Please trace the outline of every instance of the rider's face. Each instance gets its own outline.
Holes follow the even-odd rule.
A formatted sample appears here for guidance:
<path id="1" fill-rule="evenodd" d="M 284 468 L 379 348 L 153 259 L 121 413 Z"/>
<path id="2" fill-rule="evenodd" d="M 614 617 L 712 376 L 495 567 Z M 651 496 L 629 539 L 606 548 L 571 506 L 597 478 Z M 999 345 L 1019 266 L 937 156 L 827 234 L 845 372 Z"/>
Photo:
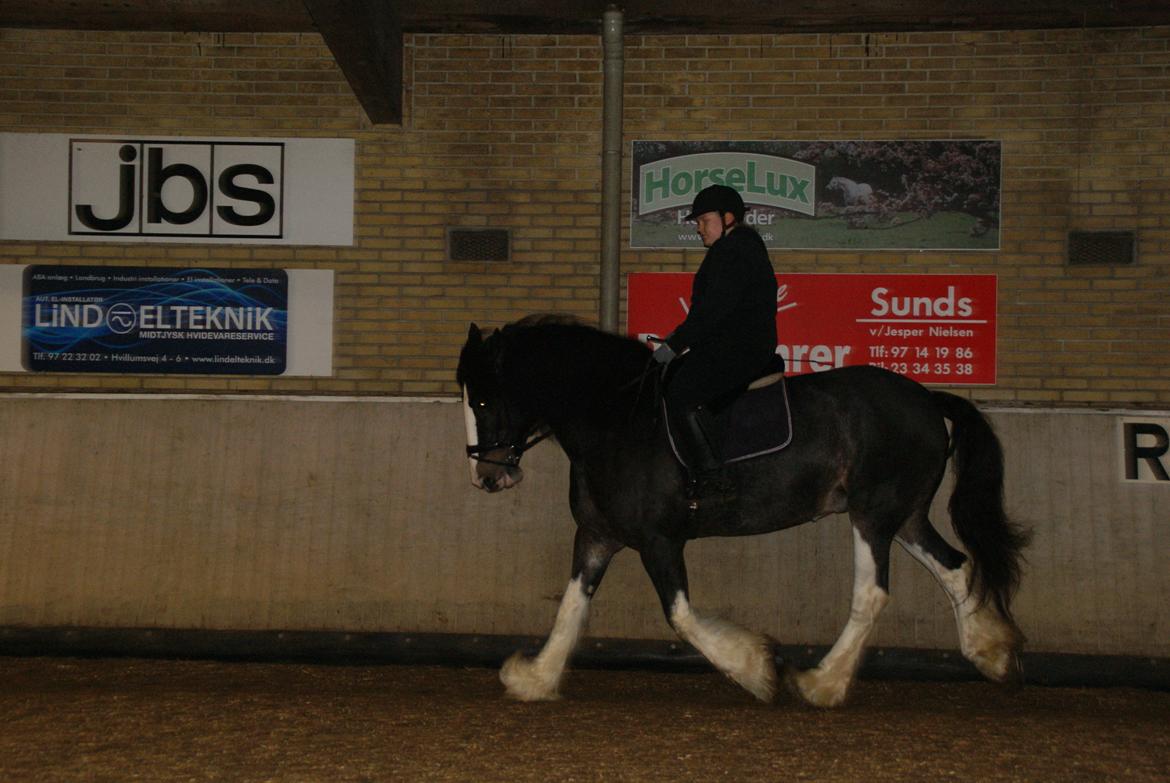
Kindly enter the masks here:
<path id="1" fill-rule="evenodd" d="M 725 225 L 725 215 L 715 211 L 704 213 L 696 217 L 697 226 L 697 230 L 703 242 L 704 246 L 709 247 L 722 236 Z"/>

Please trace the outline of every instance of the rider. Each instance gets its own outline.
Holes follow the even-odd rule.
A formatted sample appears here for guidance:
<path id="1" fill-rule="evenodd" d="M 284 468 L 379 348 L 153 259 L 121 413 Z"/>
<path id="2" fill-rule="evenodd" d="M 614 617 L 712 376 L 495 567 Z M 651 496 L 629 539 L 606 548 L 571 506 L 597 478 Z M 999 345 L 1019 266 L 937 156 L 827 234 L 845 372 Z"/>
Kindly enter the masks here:
<path id="1" fill-rule="evenodd" d="M 689 468 L 691 498 L 714 493 L 727 495 L 734 491 L 714 473 L 723 463 L 703 431 L 710 428 L 708 407 L 721 405 L 766 371 L 775 356 L 777 341 L 775 316 L 777 287 L 775 274 L 764 242 L 754 229 L 744 224 L 745 205 L 738 191 L 726 185 L 712 185 L 697 193 L 687 220 L 696 220 L 699 234 L 708 250 L 693 280 L 690 309 L 685 319 L 656 349 L 653 357 L 664 365 L 682 355 L 664 392 L 671 420 L 682 425 L 683 453 Z"/>

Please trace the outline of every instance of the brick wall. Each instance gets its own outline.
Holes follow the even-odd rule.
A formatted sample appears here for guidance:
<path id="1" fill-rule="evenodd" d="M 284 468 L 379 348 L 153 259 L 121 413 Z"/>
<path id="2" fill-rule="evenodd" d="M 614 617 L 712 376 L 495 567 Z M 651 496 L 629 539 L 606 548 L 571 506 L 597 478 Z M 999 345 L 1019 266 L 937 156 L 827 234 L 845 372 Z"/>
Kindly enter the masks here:
<path id="1" fill-rule="evenodd" d="M 468 320 L 495 326 L 530 312 L 556 310 L 596 319 L 599 245 L 601 54 L 599 39 L 586 36 L 407 36 L 403 126 L 371 128 L 319 36 L 286 34 L 181 34 L 0 30 L 0 131 L 192 135 L 353 137 L 357 142 L 356 245 L 352 248 L 0 243 L 0 263 L 262 266 L 336 269 L 335 378 L 323 379 L 235 379 L 223 377 L 0 375 L 0 390 L 226 391 L 331 394 L 454 394 L 453 367 Z M 777 271 L 993 272 L 999 276 L 999 384 L 969 392 L 977 399 L 1012 403 L 1170 405 L 1170 177 L 1170 28 L 1110 30 L 773 36 L 630 36 L 626 38 L 625 139 L 806 139 L 997 138 L 1004 144 L 1002 250 L 986 253 L 774 251 Z M 1066 267 L 1065 238 L 1069 229 L 1135 229 L 1139 237 L 1139 264 L 1128 267 Z M 448 227 L 511 228 L 514 257 L 510 263 L 455 263 L 444 260 Z M 692 271 L 702 256 L 696 251 L 622 251 L 623 271 Z"/>

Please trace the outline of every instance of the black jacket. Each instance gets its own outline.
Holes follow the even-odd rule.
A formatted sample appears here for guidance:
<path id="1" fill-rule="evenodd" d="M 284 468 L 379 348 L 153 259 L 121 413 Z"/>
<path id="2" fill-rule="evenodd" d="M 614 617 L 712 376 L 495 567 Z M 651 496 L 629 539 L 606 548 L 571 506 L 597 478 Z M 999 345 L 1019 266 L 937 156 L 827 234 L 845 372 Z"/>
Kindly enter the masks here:
<path id="1" fill-rule="evenodd" d="M 710 246 L 694 278 L 690 309 L 686 318 L 666 341 L 677 354 L 689 348 L 696 357 L 706 356 L 724 371 L 747 375 L 762 370 L 771 360 L 776 348 L 776 303 L 777 285 L 774 271 L 763 241 L 752 228 L 738 227 Z"/>

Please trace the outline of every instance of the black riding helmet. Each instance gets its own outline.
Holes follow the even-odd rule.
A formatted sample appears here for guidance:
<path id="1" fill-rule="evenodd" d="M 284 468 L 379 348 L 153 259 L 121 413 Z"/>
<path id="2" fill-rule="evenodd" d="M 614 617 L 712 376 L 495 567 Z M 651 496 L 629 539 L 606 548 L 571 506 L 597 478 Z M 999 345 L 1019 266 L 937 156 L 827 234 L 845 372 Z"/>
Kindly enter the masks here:
<path id="1" fill-rule="evenodd" d="M 735 189 L 726 185 L 711 185 L 700 191 L 695 197 L 690 214 L 686 216 L 685 220 L 693 220 L 706 212 L 731 213 L 737 222 L 742 222 L 745 214 L 745 204 L 739 192 Z"/>

